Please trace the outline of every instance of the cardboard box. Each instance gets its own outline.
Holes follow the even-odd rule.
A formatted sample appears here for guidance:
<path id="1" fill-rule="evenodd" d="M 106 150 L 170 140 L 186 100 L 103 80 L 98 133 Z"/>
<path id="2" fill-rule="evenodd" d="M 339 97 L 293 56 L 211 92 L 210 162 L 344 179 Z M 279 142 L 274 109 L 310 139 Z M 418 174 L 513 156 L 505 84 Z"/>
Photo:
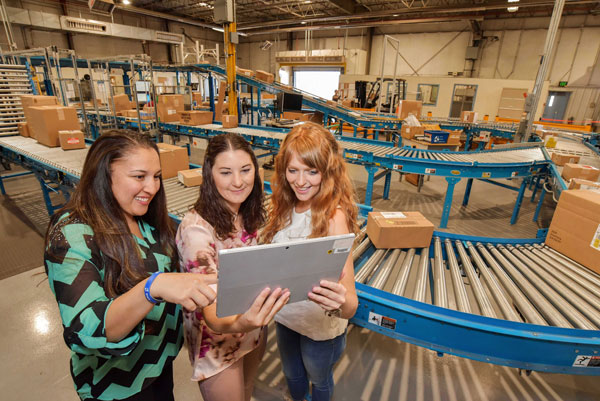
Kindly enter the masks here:
<path id="1" fill-rule="evenodd" d="M 184 186 L 189 187 L 198 186 L 202 184 L 202 168 L 198 168 L 194 169 L 182 170 L 177 172 L 178 181 L 184 185 Z"/>
<path id="2" fill-rule="evenodd" d="M 567 181 L 574 178 L 578 178 L 591 181 L 597 181 L 600 175 L 600 170 L 592 166 L 567 163 L 565 164 L 561 175 Z"/>
<path id="3" fill-rule="evenodd" d="M 567 190 L 562 192 L 546 238 L 546 244 L 557 251 L 600 274 L 600 193 L 586 190 Z"/>
<path id="4" fill-rule="evenodd" d="M 350 108 L 351 106 L 352 108 L 352 100 L 343 100 L 342 102 L 342 106 Z"/>
<path id="5" fill-rule="evenodd" d="M 460 130 L 452 131 L 448 130 L 449 134 L 449 136 L 447 142 L 448 145 L 459 145 L 462 133 L 462 131 Z"/>
<path id="6" fill-rule="evenodd" d="M 282 114 L 282 119 L 299 120 L 299 121 L 303 118 L 304 114 L 305 113 L 299 112 L 284 111 Z"/>
<path id="7" fill-rule="evenodd" d="M 84 135 L 82 131 L 78 130 L 62 130 L 58 132 L 60 145 L 63 150 L 81 149 L 86 147 Z"/>
<path id="8" fill-rule="evenodd" d="M 194 103 L 195 102 L 197 107 L 199 107 L 203 105 L 202 94 L 198 92 L 192 92 L 192 103 Z"/>
<path id="9" fill-rule="evenodd" d="M 166 179 L 178 176 L 178 171 L 187 170 L 189 169 L 189 157 L 187 153 L 187 149 L 182 147 L 163 143 L 158 143 L 159 153 L 162 172 L 162 178 Z"/>
<path id="10" fill-rule="evenodd" d="M 181 113 L 181 122 L 186 125 L 194 126 L 199 125 L 212 124 L 213 120 L 213 112 L 209 111 L 185 111 Z"/>
<path id="11" fill-rule="evenodd" d="M 21 103 L 26 121 L 29 122 L 31 118 L 29 112 L 30 107 L 52 105 L 59 105 L 57 98 L 54 96 L 30 95 L 21 95 L 20 98 Z M 35 138 L 33 133 L 29 129 L 29 133 L 32 138 Z"/>
<path id="12" fill-rule="evenodd" d="M 224 129 L 233 128 L 237 128 L 238 126 L 238 117 L 234 115 L 223 115 L 222 118 L 222 125 Z"/>
<path id="13" fill-rule="evenodd" d="M 429 247 L 434 229 L 434 225 L 430 222 L 419 212 L 370 212 L 368 216 L 367 227 L 367 234 L 372 243 L 378 248 L 416 248 Z"/>
<path id="14" fill-rule="evenodd" d="M 265 71 L 260 70 L 256 70 L 255 75 L 255 77 L 259 80 L 264 81 L 268 83 L 273 83 L 274 81 L 274 75 Z"/>
<path id="15" fill-rule="evenodd" d="M 256 73 L 252 70 L 248 69 L 244 69 L 236 66 L 236 73 L 239 75 L 241 75 L 249 77 L 255 77 L 256 75 Z"/>
<path id="16" fill-rule="evenodd" d="M 126 94 L 121 94 L 117 95 L 114 95 L 113 97 L 115 112 L 116 112 L 133 109 L 131 108 L 136 106 L 134 103 L 132 107 L 132 103 L 130 100 L 128 95 Z M 109 102 L 110 104 L 110 99 Z"/>
<path id="17" fill-rule="evenodd" d="M 422 102 L 420 101 L 404 100 L 400 100 L 398 108 L 398 116 L 402 121 L 410 115 L 408 114 L 413 114 L 416 118 L 420 117 L 422 109 Z"/>
<path id="18" fill-rule="evenodd" d="M 60 146 L 58 132 L 62 130 L 80 130 L 80 125 L 75 107 L 55 106 L 44 106 L 30 107 L 29 111 L 30 115 L 29 128 L 31 134 L 41 144 L 51 147 L 56 147 Z"/>
<path id="19" fill-rule="evenodd" d="M 588 190 L 593 191 L 600 192 L 600 182 L 595 182 L 587 180 L 575 178 L 570 180 L 568 190 L 575 189 Z"/>
<path id="20" fill-rule="evenodd" d="M 415 186 L 418 186 L 419 182 L 420 174 L 406 173 L 408 174 L 404 174 L 404 175 L 406 182 L 407 182 Z"/>
<path id="21" fill-rule="evenodd" d="M 19 132 L 20 135 L 24 137 L 30 137 L 30 134 L 28 124 L 25 122 L 19 122 L 17 124 Z"/>
<path id="22" fill-rule="evenodd" d="M 158 96 L 158 100 L 156 105 L 158 117 L 161 122 L 175 122 L 179 121 L 181 117 L 179 114 L 185 110 L 184 101 L 184 95 L 167 94 L 169 95 L 162 95 Z"/>
<path id="23" fill-rule="evenodd" d="M 402 138 L 408 139 L 412 139 L 416 136 L 423 136 L 424 134 L 424 128 L 422 125 L 421 127 L 409 126 L 405 124 L 402 124 L 401 129 L 401 134 Z"/>
<path id="24" fill-rule="evenodd" d="M 563 166 L 568 163 L 572 164 L 576 164 L 579 163 L 580 157 L 580 156 L 573 155 L 569 155 L 561 154 L 555 152 L 551 154 L 551 159 L 556 165 L 561 166 Z"/>
<path id="25" fill-rule="evenodd" d="M 478 118 L 478 113 L 471 111 L 463 111 L 461 115 L 461 122 L 470 122 L 472 123 L 477 122 Z"/>
<path id="26" fill-rule="evenodd" d="M 441 128 L 439 124 L 422 124 L 422 127 L 426 130 L 441 130 Z"/>

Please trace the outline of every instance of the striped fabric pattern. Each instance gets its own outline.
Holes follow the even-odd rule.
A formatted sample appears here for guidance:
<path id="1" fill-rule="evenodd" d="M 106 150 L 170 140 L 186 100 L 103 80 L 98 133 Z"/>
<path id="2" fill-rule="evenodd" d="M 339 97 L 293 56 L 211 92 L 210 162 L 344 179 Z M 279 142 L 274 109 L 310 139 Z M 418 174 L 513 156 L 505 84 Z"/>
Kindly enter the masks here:
<path id="1" fill-rule="evenodd" d="M 134 395 L 153 382 L 161 373 L 165 364 L 172 362 L 182 346 L 182 315 L 180 306 L 166 302 L 156 305 L 139 325 L 127 336 L 118 342 L 110 342 L 106 339 L 104 317 L 113 299 L 108 298 L 103 288 L 104 274 L 103 256 L 94 241 L 94 234 L 90 226 L 77 221 L 65 222 L 66 213 L 53 229 L 44 259 L 51 289 L 57 300 L 64 329 L 64 340 L 71 350 L 71 370 L 76 390 L 82 399 L 91 398 L 103 400 L 122 399 Z M 148 274 L 158 271 L 171 272 L 170 260 L 154 237 L 155 228 L 140 220 L 139 225 L 144 239 L 136 237 Z"/>

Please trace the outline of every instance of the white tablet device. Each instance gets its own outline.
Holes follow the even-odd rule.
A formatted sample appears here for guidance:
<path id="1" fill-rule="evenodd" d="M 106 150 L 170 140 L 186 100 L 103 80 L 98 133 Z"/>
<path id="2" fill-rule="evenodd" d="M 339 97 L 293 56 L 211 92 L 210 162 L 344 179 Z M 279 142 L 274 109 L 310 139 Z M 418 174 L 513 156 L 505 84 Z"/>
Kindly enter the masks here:
<path id="1" fill-rule="evenodd" d="M 219 251 L 218 287 L 217 296 L 217 317 L 223 317 L 243 313 L 247 311 L 261 291 L 267 287 L 274 289 L 278 287 L 290 289 L 290 303 L 308 299 L 307 293 L 323 279 L 338 281 L 355 239 L 354 233 L 341 235 L 295 241 L 291 242 L 229 249 Z"/>

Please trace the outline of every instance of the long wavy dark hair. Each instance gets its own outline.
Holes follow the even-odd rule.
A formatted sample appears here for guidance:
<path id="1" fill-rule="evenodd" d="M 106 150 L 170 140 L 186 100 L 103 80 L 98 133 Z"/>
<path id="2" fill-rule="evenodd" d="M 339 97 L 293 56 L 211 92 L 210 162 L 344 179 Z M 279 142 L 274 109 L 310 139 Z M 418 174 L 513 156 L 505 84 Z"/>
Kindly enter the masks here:
<path id="1" fill-rule="evenodd" d="M 136 148 L 149 148 L 159 153 L 157 146 L 149 136 L 130 130 L 112 130 L 99 137 L 90 148 L 86 157 L 79 183 L 67 204 L 53 215 L 45 237 L 45 245 L 49 253 L 48 245 L 55 229 L 71 222 L 82 222 L 90 226 L 94 233 L 94 240 L 105 258 L 104 289 L 109 297 L 114 297 L 124 293 L 148 276 L 139 249 L 126 221 L 125 216 L 112 191 L 111 164 L 124 157 Z M 150 203 L 147 212 L 142 218 L 156 229 L 158 240 L 167 255 L 171 257 L 171 266 L 178 266 L 178 254 L 175 242 L 175 230 L 174 223 L 168 216 L 165 191 L 162 184 Z M 65 220 L 57 221 L 65 212 L 70 214 Z"/>
<path id="2" fill-rule="evenodd" d="M 241 205 L 238 213 L 242 218 L 244 230 L 251 234 L 257 231 L 263 224 L 265 220 L 265 211 L 263 205 L 263 192 L 257 160 L 249 144 L 241 135 L 233 133 L 224 133 L 211 138 L 207 147 L 202 168 L 203 181 L 200 187 L 200 195 L 194 206 L 195 211 L 214 227 L 217 237 L 222 240 L 228 237 L 236 231 L 234 223 L 235 215 L 228 207 L 224 199 L 218 191 L 213 176 L 213 167 L 217 156 L 222 153 L 228 151 L 242 150 L 250 156 L 255 170 L 253 188 L 247 199 Z"/>

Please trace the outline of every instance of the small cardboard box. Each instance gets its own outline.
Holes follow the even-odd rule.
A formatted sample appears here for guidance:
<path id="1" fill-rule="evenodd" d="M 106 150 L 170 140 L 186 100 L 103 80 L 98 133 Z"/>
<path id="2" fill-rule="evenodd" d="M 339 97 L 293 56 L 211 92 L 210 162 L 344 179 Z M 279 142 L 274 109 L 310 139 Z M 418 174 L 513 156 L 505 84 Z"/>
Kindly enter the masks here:
<path id="1" fill-rule="evenodd" d="M 252 70 L 248 69 L 244 69 L 236 66 L 236 73 L 239 75 L 241 75 L 249 77 L 255 77 L 256 75 L 256 73 Z"/>
<path id="2" fill-rule="evenodd" d="M 24 137 L 30 137 L 30 134 L 28 124 L 25 122 L 19 122 L 17 124 L 19 132 L 20 135 Z"/>
<path id="3" fill-rule="evenodd" d="M 30 115 L 29 128 L 31 134 L 39 143 L 51 147 L 56 147 L 60 146 L 59 137 L 58 132 L 62 130 L 80 130 L 80 125 L 75 107 L 69 107 L 53 105 L 54 106 L 44 106 L 30 107 L 29 111 Z"/>
<path id="4" fill-rule="evenodd" d="M 600 192 L 600 182 L 595 182 L 587 180 L 575 178 L 570 180 L 568 190 L 575 189 L 588 190 L 593 191 Z"/>
<path id="5" fill-rule="evenodd" d="M 402 124 L 401 129 L 401 134 L 402 138 L 408 139 L 412 139 L 416 136 L 423 136 L 425 130 L 423 126 L 418 127 L 414 126 L 409 126 L 405 124 Z"/>
<path id="6" fill-rule="evenodd" d="M 586 190 L 567 190 L 562 192 L 545 241 L 548 246 L 600 274 L 600 193 Z"/>
<path id="7" fill-rule="evenodd" d="M 256 70 L 255 75 L 255 77 L 259 80 L 264 81 L 268 83 L 273 83 L 274 81 L 274 75 L 265 71 L 260 70 Z"/>
<path id="8" fill-rule="evenodd" d="M 434 225 L 430 222 L 419 212 L 370 212 L 368 216 L 367 227 L 367 234 L 372 243 L 378 248 L 416 248 L 429 247 L 434 229 Z"/>
<path id="9" fill-rule="evenodd" d="M 572 164 L 576 164 L 579 163 L 580 157 L 580 156 L 573 155 L 569 155 L 561 154 L 555 152 L 551 154 L 551 159 L 556 165 L 561 166 L 563 166 L 568 163 Z"/>
<path id="10" fill-rule="evenodd" d="M 591 181 L 597 181 L 600 175 L 600 170 L 592 166 L 567 163 L 565 164 L 561 175 L 567 181 L 574 178 L 578 178 Z"/>
<path id="11" fill-rule="evenodd" d="M 460 144 L 460 140 L 462 133 L 462 131 L 461 130 L 458 130 L 454 131 L 449 131 L 448 130 L 449 134 L 447 142 L 448 145 L 458 145 Z"/>
<path id="12" fill-rule="evenodd" d="M 210 124 L 213 122 L 213 111 L 185 111 L 181 113 L 181 122 L 186 125 L 190 125 L 192 126 Z"/>
<path id="13" fill-rule="evenodd" d="M 233 128 L 237 128 L 238 126 L 238 117 L 234 115 L 223 115 L 222 118 L 222 125 L 224 129 Z"/>
<path id="14" fill-rule="evenodd" d="M 180 121 L 181 115 L 175 108 L 164 106 L 159 105 L 157 108 L 157 114 L 160 122 L 167 123 L 177 122 Z"/>
<path id="15" fill-rule="evenodd" d="M 202 168 L 183 170 L 177 172 L 178 181 L 184 185 L 184 186 L 189 187 L 198 186 L 202 184 Z"/>
<path id="16" fill-rule="evenodd" d="M 342 106 L 350 108 L 351 106 L 352 108 L 352 100 L 343 100 L 342 102 Z"/>
<path id="17" fill-rule="evenodd" d="M 178 171 L 187 170 L 189 169 L 189 157 L 187 153 L 187 149 L 182 147 L 163 143 L 158 143 L 159 153 L 162 171 L 162 178 L 166 179 L 178 176 Z"/>
<path id="18" fill-rule="evenodd" d="M 441 130 L 441 128 L 439 124 L 422 124 L 422 127 L 426 130 Z"/>
<path id="19" fill-rule="evenodd" d="M 409 114 L 413 114 L 417 119 L 420 117 L 422 110 L 422 102 L 420 101 L 404 100 L 400 100 L 398 108 L 398 115 L 399 119 L 403 120 L 409 116 Z"/>
<path id="20" fill-rule="evenodd" d="M 478 113 L 471 111 L 463 111 L 461 115 L 461 122 L 469 122 L 473 123 L 477 122 L 478 118 Z"/>
<path id="21" fill-rule="evenodd" d="M 114 95 L 113 98 L 115 110 L 115 112 L 117 112 L 131 109 L 132 108 L 132 103 L 129 98 L 130 97 L 126 94 L 121 94 L 117 95 Z M 134 105 L 133 105 L 134 108 L 136 106 Z"/>
<path id="22" fill-rule="evenodd" d="M 86 147 L 84 135 L 82 131 L 78 130 L 62 130 L 58 132 L 60 145 L 63 150 L 81 149 Z"/>

